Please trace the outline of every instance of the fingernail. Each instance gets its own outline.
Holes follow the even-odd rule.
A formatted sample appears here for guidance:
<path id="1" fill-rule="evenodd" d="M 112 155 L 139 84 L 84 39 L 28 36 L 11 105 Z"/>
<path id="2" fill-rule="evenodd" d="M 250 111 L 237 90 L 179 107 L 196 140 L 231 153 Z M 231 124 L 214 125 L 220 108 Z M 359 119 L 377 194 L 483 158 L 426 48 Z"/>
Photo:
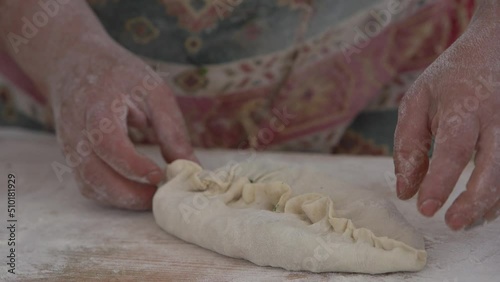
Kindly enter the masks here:
<path id="1" fill-rule="evenodd" d="M 451 229 L 455 230 L 459 230 L 464 228 L 468 225 L 470 221 L 467 217 L 462 214 L 458 213 L 449 216 L 448 225 Z"/>
<path id="2" fill-rule="evenodd" d="M 427 199 L 420 205 L 419 209 L 421 213 L 425 216 L 430 217 L 434 215 L 437 210 L 442 206 L 441 202 L 434 199 Z"/>
<path id="3" fill-rule="evenodd" d="M 151 172 L 146 177 L 149 182 L 150 183 L 154 185 L 158 184 L 159 183 L 163 180 L 164 176 L 160 171 L 156 170 L 155 170 Z"/>

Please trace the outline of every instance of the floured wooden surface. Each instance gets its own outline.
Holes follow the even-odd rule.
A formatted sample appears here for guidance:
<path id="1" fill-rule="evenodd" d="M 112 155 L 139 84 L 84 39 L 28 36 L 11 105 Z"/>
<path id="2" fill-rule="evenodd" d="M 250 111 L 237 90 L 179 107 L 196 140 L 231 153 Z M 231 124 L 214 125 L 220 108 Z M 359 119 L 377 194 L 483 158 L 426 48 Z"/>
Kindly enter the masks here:
<path id="1" fill-rule="evenodd" d="M 404 279 L 415 281 L 497 281 L 500 274 L 500 221 L 469 231 L 456 233 L 448 230 L 444 224 L 444 212 L 440 211 L 435 218 L 427 219 L 417 213 L 414 201 L 403 202 L 396 199 L 391 182 L 392 162 L 391 158 L 349 157 L 291 154 L 258 154 L 263 158 L 267 157 L 290 162 L 313 163 L 321 170 L 326 170 L 343 181 L 371 188 L 391 199 L 406 218 L 425 236 L 428 254 L 428 264 L 422 272 L 384 275 L 336 274 L 313 274 L 298 272 L 289 272 L 279 269 L 258 267 L 246 261 L 224 257 L 174 238 L 157 227 L 150 212 L 139 213 L 103 208 L 80 196 L 70 175 L 66 173 L 60 183 L 50 164 L 55 161 L 63 163 L 63 159 L 53 136 L 5 130 L 0 130 L 0 205 L 2 220 L 0 231 L 0 252 L 4 258 L 7 252 L 6 207 L 6 194 L 7 172 L 15 173 L 17 180 L 17 254 L 16 276 L 9 275 L 3 258 L 0 269 L 0 280 L 24 280 L 43 278 L 66 280 L 147 280 L 176 281 L 182 280 L 197 281 L 304 281 L 400 281 Z M 198 156 L 207 168 L 219 167 L 230 161 L 244 161 L 252 155 L 226 151 L 198 151 Z M 462 190 L 471 171 L 470 165 L 460 180 L 458 187 Z M 147 154 L 158 158 L 159 154 L 156 148 L 140 148 Z M 456 197 L 458 190 L 451 197 Z"/>

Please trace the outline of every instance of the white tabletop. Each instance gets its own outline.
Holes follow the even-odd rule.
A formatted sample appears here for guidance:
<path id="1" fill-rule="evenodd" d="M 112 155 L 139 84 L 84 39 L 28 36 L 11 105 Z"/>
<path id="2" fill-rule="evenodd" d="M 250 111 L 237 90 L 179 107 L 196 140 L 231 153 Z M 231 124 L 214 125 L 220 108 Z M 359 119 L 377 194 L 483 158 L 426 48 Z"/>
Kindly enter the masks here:
<path id="1" fill-rule="evenodd" d="M 425 237 L 428 254 L 428 265 L 419 273 L 400 273 L 381 275 L 341 274 L 313 274 L 302 272 L 293 272 L 267 267 L 259 267 L 243 260 L 228 258 L 182 241 L 165 233 L 156 225 L 150 212 L 131 212 L 101 207 L 79 195 L 75 183 L 68 172 L 60 182 L 51 165 L 55 162 L 65 163 L 54 136 L 23 131 L 3 129 L 0 134 L 0 211 L 2 220 L 0 226 L 0 280 L 43 278 L 66 280 L 150 280 L 173 281 L 185 280 L 212 281 L 280 281 L 284 280 L 339 281 L 400 281 L 404 279 L 412 281 L 500 281 L 500 221 L 468 231 L 452 232 L 444 224 L 444 210 L 440 211 L 435 218 L 427 219 L 417 213 L 414 199 L 406 202 L 397 200 L 394 193 L 392 160 L 388 158 L 333 156 L 306 154 L 281 154 L 259 153 L 258 157 L 268 157 L 289 162 L 311 163 L 321 170 L 326 170 L 343 181 L 375 190 L 393 201 L 401 212 Z M 16 174 L 16 276 L 7 273 L 8 237 L 10 233 L 7 229 L 7 173 Z M 216 151 L 198 150 L 197 154 L 206 168 L 215 168 L 229 161 L 246 159 L 250 155 L 234 151 Z M 462 176 L 452 197 L 456 197 L 464 187 L 473 166 L 469 166 Z M 141 151 L 159 161 L 160 157 L 156 148 L 142 146 Z"/>

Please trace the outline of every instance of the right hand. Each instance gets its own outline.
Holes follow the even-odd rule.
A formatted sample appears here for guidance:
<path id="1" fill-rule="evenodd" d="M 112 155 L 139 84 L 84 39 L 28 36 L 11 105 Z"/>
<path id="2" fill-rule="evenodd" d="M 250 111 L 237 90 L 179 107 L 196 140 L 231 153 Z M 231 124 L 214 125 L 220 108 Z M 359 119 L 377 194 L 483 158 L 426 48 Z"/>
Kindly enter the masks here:
<path id="1" fill-rule="evenodd" d="M 68 164 L 74 168 L 73 172 L 78 182 L 81 193 L 85 196 L 116 207 L 135 210 L 146 210 L 151 208 L 152 200 L 156 187 L 164 178 L 163 170 L 151 160 L 137 152 L 127 133 L 127 125 L 132 125 L 144 132 L 149 132 L 149 137 L 156 140 L 160 145 L 163 157 L 168 163 L 177 159 L 187 159 L 197 161 L 187 135 L 183 119 L 172 92 L 164 82 L 148 68 L 145 63 L 109 39 L 104 41 L 100 39 L 92 44 L 79 44 L 65 54 L 61 61 L 57 62 L 59 71 L 48 79 L 46 94 L 50 98 L 53 109 L 58 140 L 63 149 Z"/>

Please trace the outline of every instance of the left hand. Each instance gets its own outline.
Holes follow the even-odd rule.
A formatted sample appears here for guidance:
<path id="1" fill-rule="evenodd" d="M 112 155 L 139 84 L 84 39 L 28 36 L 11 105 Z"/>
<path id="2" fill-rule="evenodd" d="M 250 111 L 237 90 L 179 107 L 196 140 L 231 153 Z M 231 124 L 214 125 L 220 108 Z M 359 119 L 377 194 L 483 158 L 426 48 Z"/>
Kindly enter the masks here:
<path id="1" fill-rule="evenodd" d="M 398 124 L 395 137 L 394 159 L 397 178 L 397 194 L 400 199 L 409 199 L 418 192 L 417 206 L 420 212 L 426 216 L 433 216 L 447 200 L 463 170 L 475 152 L 475 168 L 467 184 L 466 191 L 460 194 L 447 211 L 445 216 L 446 222 L 451 229 L 456 230 L 463 229 L 483 220 L 490 221 L 500 215 L 500 15 L 500 4 L 486 0 L 480 3 L 473 20 L 465 33 L 422 74 L 408 92 L 400 107 Z M 434 137 L 434 147 L 432 159 L 429 165 L 428 151 Z"/>

